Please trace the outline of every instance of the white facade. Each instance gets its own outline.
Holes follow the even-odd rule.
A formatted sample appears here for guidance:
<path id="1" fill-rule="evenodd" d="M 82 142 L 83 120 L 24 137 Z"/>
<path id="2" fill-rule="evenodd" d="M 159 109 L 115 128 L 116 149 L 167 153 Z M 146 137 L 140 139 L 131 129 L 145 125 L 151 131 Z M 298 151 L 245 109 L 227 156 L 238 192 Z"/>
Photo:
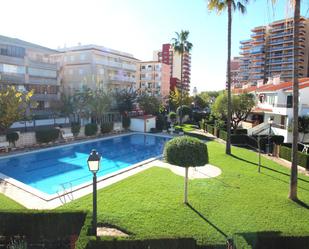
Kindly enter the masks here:
<path id="1" fill-rule="evenodd" d="M 142 117 L 132 118 L 131 117 L 130 129 L 131 131 L 144 132 L 150 132 L 151 129 L 156 127 L 156 117 L 154 116 L 140 116 Z"/>

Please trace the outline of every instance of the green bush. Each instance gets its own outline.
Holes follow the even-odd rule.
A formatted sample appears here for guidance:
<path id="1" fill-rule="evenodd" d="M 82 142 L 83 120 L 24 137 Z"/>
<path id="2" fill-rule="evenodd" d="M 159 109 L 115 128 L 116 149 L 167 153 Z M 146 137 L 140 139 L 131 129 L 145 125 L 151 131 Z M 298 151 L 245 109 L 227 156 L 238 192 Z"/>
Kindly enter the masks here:
<path id="1" fill-rule="evenodd" d="M 298 152 L 298 165 L 304 167 L 309 170 L 309 154 L 304 153 L 300 152 Z M 290 161 L 291 161 L 291 157 L 292 149 L 288 147 L 284 146 L 281 146 L 280 149 L 279 156 L 284 159 Z"/>
<path id="2" fill-rule="evenodd" d="M 236 131 L 235 129 L 233 133 L 236 134 L 243 134 L 247 135 L 248 134 L 248 130 L 246 129 L 236 129 Z"/>
<path id="3" fill-rule="evenodd" d="M 206 127 L 207 132 L 208 132 L 214 135 L 214 126 L 207 124 Z"/>
<path id="4" fill-rule="evenodd" d="M 85 212 L 77 211 L 45 211 L 29 210 L 21 211 L 19 210 L 13 211 L 0 211 L 0 235 L 10 237 L 17 235 L 22 236 L 26 236 L 27 240 L 33 242 L 39 241 L 43 239 L 46 240 L 56 240 L 62 237 L 73 235 L 78 235 L 82 226 L 83 226 L 86 214 Z"/>
<path id="5" fill-rule="evenodd" d="M 44 129 L 38 130 L 35 132 L 36 140 L 37 142 L 42 143 L 46 143 L 54 141 L 59 138 L 59 136 L 60 130 L 58 129 L 52 128 L 48 128 L 50 129 Z"/>
<path id="6" fill-rule="evenodd" d="M 76 123 L 71 123 L 71 131 L 75 138 L 76 137 L 77 137 L 80 131 L 81 127 L 81 126 L 79 122 L 74 122 Z"/>
<path id="7" fill-rule="evenodd" d="M 130 117 L 126 116 L 123 116 L 122 119 L 122 124 L 123 128 L 127 130 L 130 126 L 131 121 Z"/>
<path id="8" fill-rule="evenodd" d="M 151 239 L 141 240 L 115 239 L 109 240 L 105 239 L 99 240 L 90 240 L 87 249 L 103 249 L 101 248 L 108 249 L 150 249 L 148 248 L 155 249 L 197 249 L 196 241 L 191 238 L 179 238 L 173 239 L 165 238 L 163 239 Z"/>
<path id="9" fill-rule="evenodd" d="M 158 116 L 157 114 L 156 121 L 156 128 L 158 131 L 162 131 L 165 127 L 166 130 L 165 117 L 165 116 L 161 114 L 159 114 Z"/>
<path id="10" fill-rule="evenodd" d="M 109 133 L 113 130 L 113 123 L 109 122 L 111 123 L 102 123 L 100 127 L 101 132 L 102 134 Z"/>
<path id="11" fill-rule="evenodd" d="M 219 138 L 225 140 L 226 142 L 227 138 L 227 132 L 223 130 L 219 130 Z"/>
<path id="12" fill-rule="evenodd" d="M 180 136 L 182 137 L 177 137 L 170 140 L 165 144 L 164 151 L 164 157 L 166 161 L 172 164 L 185 167 L 196 166 L 200 166 L 204 165 L 208 163 L 208 156 L 207 145 L 203 142 L 196 138 L 191 137 L 187 136 Z"/>
<path id="13" fill-rule="evenodd" d="M 209 139 L 206 134 L 204 135 L 205 134 L 194 133 L 189 131 L 185 131 L 184 134 L 188 136 L 197 138 L 201 140 L 209 140 Z"/>
<path id="14" fill-rule="evenodd" d="M 88 136 L 96 135 L 97 131 L 98 131 L 98 127 L 97 124 L 93 123 L 89 123 L 91 124 L 86 124 L 85 129 L 85 135 Z"/>
<path id="15" fill-rule="evenodd" d="M 231 143 L 237 145 L 247 145 L 248 143 L 248 136 L 243 134 L 231 134 Z"/>
<path id="16" fill-rule="evenodd" d="M 11 143 L 15 146 L 16 141 L 19 139 L 19 134 L 16 132 L 12 132 L 7 134 L 6 135 L 7 142 L 8 140 L 10 144 Z"/>

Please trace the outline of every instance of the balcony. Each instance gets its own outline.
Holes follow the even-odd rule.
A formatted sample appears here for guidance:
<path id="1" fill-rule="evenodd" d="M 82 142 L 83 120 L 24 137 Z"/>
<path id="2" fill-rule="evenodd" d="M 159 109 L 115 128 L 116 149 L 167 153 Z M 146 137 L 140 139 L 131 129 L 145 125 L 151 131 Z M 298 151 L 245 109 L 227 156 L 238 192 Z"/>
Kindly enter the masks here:
<path id="1" fill-rule="evenodd" d="M 118 75 L 109 77 L 109 80 L 114 81 L 122 82 L 126 82 L 135 83 L 136 79 L 131 77 L 125 76 L 116 76 Z M 144 78 L 144 79 L 142 77 L 142 80 L 146 79 L 148 80 L 148 78 Z"/>
<path id="2" fill-rule="evenodd" d="M 32 98 L 33 100 L 40 101 L 53 101 L 58 100 L 60 99 L 60 95 L 58 94 L 34 94 Z"/>
<path id="3" fill-rule="evenodd" d="M 4 73 L 0 73 L 0 82 L 3 83 L 8 83 L 15 84 L 24 83 L 25 81 L 25 75 L 21 74 L 14 74 Z"/>
<path id="4" fill-rule="evenodd" d="M 265 31 L 260 31 L 262 32 L 256 32 L 253 34 L 251 34 L 251 38 L 257 37 L 265 35 Z"/>
<path id="5" fill-rule="evenodd" d="M 55 79 L 51 78 L 47 78 L 35 77 L 31 77 L 30 75 L 29 79 L 29 83 L 33 84 L 37 84 L 52 85 L 60 85 L 60 81 L 59 83 L 58 80 L 54 78 Z"/>
<path id="6" fill-rule="evenodd" d="M 251 39 L 246 39 L 248 40 L 244 40 L 240 41 L 241 44 L 250 43 L 251 41 Z"/>
<path id="7" fill-rule="evenodd" d="M 58 69 L 58 65 L 55 63 L 40 62 L 31 60 L 29 60 L 28 63 L 29 63 L 29 67 L 44 69 L 52 70 L 56 71 Z"/>
<path id="8" fill-rule="evenodd" d="M 274 33 L 269 36 L 270 40 L 272 38 L 275 38 L 287 36 L 293 36 L 293 32 L 281 32 L 279 33 Z"/>

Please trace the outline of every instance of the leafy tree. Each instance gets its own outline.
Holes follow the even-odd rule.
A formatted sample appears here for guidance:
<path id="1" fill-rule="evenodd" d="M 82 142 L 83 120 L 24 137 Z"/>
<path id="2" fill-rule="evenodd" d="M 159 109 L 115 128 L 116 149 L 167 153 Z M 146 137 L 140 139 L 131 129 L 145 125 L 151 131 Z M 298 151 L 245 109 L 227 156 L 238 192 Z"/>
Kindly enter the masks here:
<path id="1" fill-rule="evenodd" d="M 183 104 L 183 55 L 190 52 L 193 46 L 191 42 L 188 41 L 189 31 L 183 31 L 183 29 L 180 33 L 176 32 L 176 38 L 173 38 L 172 41 L 173 41 L 172 46 L 175 52 L 181 55 L 181 70 L 180 89 L 180 101 L 179 105 L 182 106 Z M 182 112 L 180 112 L 180 126 L 182 123 Z"/>
<path id="2" fill-rule="evenodd" d="M 232 100 L 231 111 L 232 115 L 231 122 L 234 132 L 238 127 L 239 123 L 247 118 L 251 110 L 254 106 L 255 105 L 254 96 L 250 94 L 246 94 L 234 95 L 232 96 Z M 217 119 L 222 120 L 227 120 L 228 111 L 227 108 L 227 100 L 228 102 L 227 94 L 222 94 L 217 97 L 217 98 L 212 108 L 212 113 Z"/>
<path id="3" fill-rule="evenodd" d="M 88 118 L 90 117 L 91 113 L 88 103 L 89 103 L 92 97 L 92 90 L 89 88 L 85 87 L 84 86 L 82 90 L 78 90 L 74 93 L 73 98 L 73 109 L 74 113 L 78 115 L 79 117 Z"/>
<path id="4" fill-rule="evenodd" d="M 180 117 L 180 113 L 184 114 L 183 115 L 183 116 L 188 115 L 190 117 L 192 116 L 192 112 L 191 108 L 186 105 L 182 105 L 182 107 L 178 107 L 176 112 Z"/>
<path id="5" fill-rule="evenodd" d="M 31 98 L 33 94 L 33 91 L 27 92 L 21 92 L 17 90 L 14 86 L 9 86 L 5 89 L 0 90 L 0 132 L 4 132 L 5 131 L 15 122 L 23 118 L 28 108 L 31 104 Z"/>
<path id="6" fill-rule="evenodd" d="M 139 96 L 137 100 L 138 103 L 140 108 L 147 114 L 152 114 L 150 115 L 158 114 L 160 110 L 160 101 L 154 96 L 149 96 L 145 94 Z"/>
<path id="7" fill-rule="evenodd" d="M 62 93 L 61 92 L 60 101 L 54 102 L 51 103 L 51 107 L 54 111 L 59 113 L 63 115 L 65 118 L 65 122 L 66 120 L 66 118 L 70 116 L 70 115 L 74 113 L 74 107 L 73 96 Z"/>
<path id="8" fill-rule="evenodd" d="M 191 105 L 192 101 L 192 99 L 187 92 L 184 92 L 181 97 L 181 93 L 176 87 L 175 90 L 170 92 L 170 109 L 172 110 L 176 110 L 181 104 L 182 102 L 182 105 Z"/>
<path id="9" fill-rule="evenodd" d="M 232 116 L 231 107 L 232 104 L 231 99 L 231 44 L 232 22 L 232 10 L 234 10 L 238 9 L 241 13 L 245 13 L 246 11 L 245 5 L 250 1 L 248 0 L 209 0 L 208 3 L 208 9 L 211 10 L 216 10 L 219 14 L 226 9 L 228 10 L 228 26 L 227 41 L 228 45 L 227 52 L 227 93 L 227 121 L 228 119 L 227 126 L 227 133 L 226 150 L 226 154 L 231 154 L 231 123 L 230 121 Z"/>
<path id="10" fill-rule="evenodd" d="M 97 124 L 98 122 L 100 125 L 104 114 L 110 110 L 111 106 L 112 99 L 111 98 L 111 94 L 108 93 L 101 89 L 97 89 L 91 93 L 90 98 L 88 104 L 90 112 L 92 117 L 95 118 Z"/>
<path id="11" fill-rule="evenodd" d="M 167 162 L 174 165 L 180 166 L 185 168 L 185 176 L 184 199 L 184 203 L 187 204 L 188 202 L 187 194 L 188 184 L 188 168 L 190 167 L 203 166 L 208 163 L 208 156 L 207 145 L 203 142 L 198 139 L 187 136 L 177 137 L 172 139 L 165 144 L 164 151 L 164 157 Z"/>
<path id="12" fill-rule="evenodd" d="M 123 113 L 128 112 L 133 110 L 135 102 L 136 102 L 138 94 L 137 95 L 137 91 L 134 91 L 133 88 L 129 88 L 131 89 L 124 89 L 119 91 L 115 91 L 114 94 L 113 94 L 116 101 L 117 108 L 120 113 Z"/>

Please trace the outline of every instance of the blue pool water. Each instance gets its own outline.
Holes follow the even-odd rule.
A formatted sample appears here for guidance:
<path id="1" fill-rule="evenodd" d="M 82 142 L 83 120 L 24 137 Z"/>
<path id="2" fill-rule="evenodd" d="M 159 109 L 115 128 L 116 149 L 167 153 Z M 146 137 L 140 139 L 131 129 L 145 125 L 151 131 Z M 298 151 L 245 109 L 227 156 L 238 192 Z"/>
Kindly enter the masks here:
<path id="1" fill-rule="evenodd" d="M 108 139 L 78 144 L 46 150 L 19 155 L 12 157 L 0 159 L 0 172 L 8 176 L 33 187 L 47 194 L 53 194 L 66 188 L 76 186 L 92 180 L 92 174 L 88 171 L 87 160 L 92 149 L 96 149 L 103 157 L 100 170 L 97 174 L 98 177 L 114 172 L 150 158 L 158 156 L 162 154 L 164 145 L 169 138 L 150 135 L 138 134 L 121 136 Z"/>

